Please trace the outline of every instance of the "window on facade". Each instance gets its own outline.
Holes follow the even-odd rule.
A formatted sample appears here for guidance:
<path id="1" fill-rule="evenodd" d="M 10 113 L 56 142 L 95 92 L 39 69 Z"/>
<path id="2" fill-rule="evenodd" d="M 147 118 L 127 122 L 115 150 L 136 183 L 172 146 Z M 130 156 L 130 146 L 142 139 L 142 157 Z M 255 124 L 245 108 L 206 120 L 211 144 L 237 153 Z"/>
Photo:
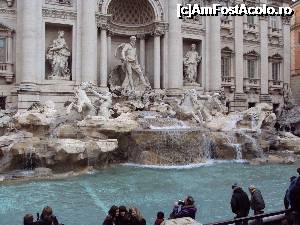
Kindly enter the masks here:
<path id="1" fill-rule="evenodd" d="M 6 60 L 6 52 L 7 54 L 6 45 L 6 39 L 4 38 L 0 38 L 0 62 L 4 62 L 5 64 Z"/>
<path id="2" fill-rule="evenodd" d="M 6 102 L 6 97 L 0 97 L 0 108 L 1 110 L 5 110 Z"/>
<path id="3" fill-rule="evenodd" d="M 247 66 L 248 78 L 250 79 L 254 79 L 256 74 L 256 61 L 251 59 L 249 60 L 247 60 Z"/>
<path id="4" fill-rule="evenodd" d="M 278 29 L 278 20 L 277 16 L 271 16 L 269 17 L 270 19 L 270 27 L 274 29 Z"/>
<path id="5" fill-rule="evenodd" d="M 228 57 L 222 57 L 221 60 L 221 71 L 222 77 L 230 77 L 230 67 L 231 69 L 230 62 L 230 58 Z"/>
<path id="6" fill-rule="evenodd" d="M 247 16 L 247 23 L 251 25 L 254 25 L 255 24 L 254 20 L 254 16 Z"/>
<path id="7" fill-rule="evenodd" d="M 279 81 L 280 79 L 280 63 L 276 62 L 277 63 L 272 63 L 272 79 L 276 81 Z"/>

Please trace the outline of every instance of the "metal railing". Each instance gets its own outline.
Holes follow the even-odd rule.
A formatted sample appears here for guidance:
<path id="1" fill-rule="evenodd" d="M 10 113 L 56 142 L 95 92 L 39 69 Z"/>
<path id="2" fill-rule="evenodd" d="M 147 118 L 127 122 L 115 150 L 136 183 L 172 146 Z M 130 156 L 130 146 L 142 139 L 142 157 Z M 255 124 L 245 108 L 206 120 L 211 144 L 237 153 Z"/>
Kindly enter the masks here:
<path id="1" fill-rule="evenodd" d="M 291 211 L 290 210 L 289 208 L 288 210 L 284 210 L 268 213 L 252 216 L 235 219 L 210 223 L 204 224 L 202 225 L 225 225 L 237 223 L 241 223 L 245 221 L 250 221 L 262 218 L 264 224 L 268 223 L 269 224 L 278 224 L 278 222 L 283 220 L 285 218 L 285 214 Z"/>

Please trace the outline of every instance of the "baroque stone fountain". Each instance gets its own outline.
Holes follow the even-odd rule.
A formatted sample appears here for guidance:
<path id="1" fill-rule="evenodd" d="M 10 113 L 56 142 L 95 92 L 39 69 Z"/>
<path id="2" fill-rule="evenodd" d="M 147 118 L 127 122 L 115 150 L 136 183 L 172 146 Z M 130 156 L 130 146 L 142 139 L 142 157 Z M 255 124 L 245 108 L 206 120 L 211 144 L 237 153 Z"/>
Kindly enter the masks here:
<path id="1" fill-rule="evenodd" d="M 82 171 L 92 167 L 101 167 L 115 163 L 123 163 L 127 162 L 143 164 L 168 165 L 199 163 L 212 159 L 231 160 L 247 160 L 254 164 L 265 163 L 293 163 L 300 152 L 300 138 L 288 132 L 276 131 L 274 127 L 276 121 L 286 124 L 290 111 L 296 117 L 298 107 L 291 103 L 291 95 L 286 95 L 286 103 L 278 121 L 269 104 L 260 104 L 243 112 L 238 112 L 227 114 L 227 109 L 224 104 L 224 91 L 204 95 L 193 89 L 186 90 L 181 97 L 167 97 L 165 90 L 152 90 L 138 63 L 131 62 L 127 57 L 126 51 L 133 46 L 125 43 L 117 48 L 116 55 L 120 56 L 122 65 L 116 67 L 109 76 L 109 90 L 103 91 L 90 82 L 84 82 L 75 88 L 73 100 L 65 103 L 65 109 L 58 109 L 53 102 L 35 103 L 24 112 L 16 112 L 12 110 L 0 111 L 0 172 L 31 170 L 39 176 L 49 176 L 52 172 L 59 173 L 74 171 Z M 131 38 L 131 42 L 135 42 L 135 38 Z"/>

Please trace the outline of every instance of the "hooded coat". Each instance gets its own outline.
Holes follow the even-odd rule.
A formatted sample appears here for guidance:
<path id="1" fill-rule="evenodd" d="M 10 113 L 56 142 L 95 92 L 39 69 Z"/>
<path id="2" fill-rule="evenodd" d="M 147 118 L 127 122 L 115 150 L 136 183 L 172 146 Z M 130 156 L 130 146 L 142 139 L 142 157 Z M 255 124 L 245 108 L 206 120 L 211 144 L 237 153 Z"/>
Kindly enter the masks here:
<path id="1" fill-rule="evenodd" d="M 265 203 L 261 193 L 258 189 L 254 189 L 251 193 L 251 199 L 250 203 L 251 205 L 251 209 L 255 211 L 262 211 L 265 207 Z"/>
<path id="2" fill-rule="evenodd" d="M 172 219 L 185 217 L 189 217 L 193 219 L 195 219 L 196 214 L 197 210 L 197 208 L 193 205 L 189 205 L 185 206 L 182 206 L 181 209 L 177 208 L 174 208 L 173 211 L 170 216 Z"/>
<path id="3" fill-rule="evenodd" d="M 248 216 L 250 208 L 250 202 L 248 196 L 240 187 L 236 187 L 233 192 L 231 200 L 231 206 L 232 212 L 236 214 L 238 218 L 244 217 Z"/>
<path id="4" fill-rule="evenodd" d="M 292 209 L 297 212 L 300 213 L 300 176 L 298 176 L 296 180 L 293 182 L 291 184 L 288 191 L 288 196 L 287 196 Z"/>

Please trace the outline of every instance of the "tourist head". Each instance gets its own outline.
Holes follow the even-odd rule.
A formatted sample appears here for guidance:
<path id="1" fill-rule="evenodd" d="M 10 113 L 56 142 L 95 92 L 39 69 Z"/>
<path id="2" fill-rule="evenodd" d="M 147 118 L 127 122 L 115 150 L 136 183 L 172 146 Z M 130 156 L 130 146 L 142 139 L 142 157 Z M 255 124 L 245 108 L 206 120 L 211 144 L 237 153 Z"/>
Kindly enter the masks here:
<path id="1" fill-rule="evenodd" d="M 233 190 L 238 188 L 240 186 L 236 183 L 235 182 L 232 186 L 232 188 Z"/>
<path id="2" fill-rule="evenodd" d="M 113 217 L 115 217 L 119 215 L 119 207 L 114 205 L 113 205 L 108 212 L 109 215 Z"/>
<path id="3" fill-rule="evenodd" d="M 192 44 L 191 47 L 192 50 L 196 50 L 196 44 Z"/>
<path id="4" fill-rule="evenodd" d="M 130 39 L 130 43 L 135 45 L 136 41 L 136 37 L 135 36 L 131 36 Z"/>
<path id="5" fill-rule="evenodd" d="M 127 212 L 127 210 L 125 206 L 119 206 L 119 215 L 121 216 L 125 216 Z"/>
<path id="6" fill-rule="evenodd" d="M 131 208 L 130 209 L 131 216 L 137 218 L 139 220 L 141 220 L 143 217 L 139 209 L 135 207 Z"/>
<path id="7" fill-rule="evenodd" d="M 189 205 L 194 205 L 194 200 L 192 196 L 187 196 L 184 202 L 186 206 Z"/>
<path id="8" fill-rule="evenodd" d="M 157 219 L 164 219 L 164 213 L 160 211 L 157 213 Z"/>
<path id="9" fill-rule="evenodd" d="M 256 188 L 254 185 L 250 185 L 249 187 L 249 191 L 252 192 L 253 192 L 257 189 Z"/>
<path id="10" fill-rule="evenodd" d="M 23 224 L 26 225 L 33 225 L 34 223 L 34 219 L 32 214 L 26 214 L 23 219 Z"/>
<path id="11" fill-rule="evenodd" d="M 43 209 L 41 216 L 42 219 L 46 221 L 52 221 L 52 219 L 53 211 L 51 207 L 47 206 Z"/>

